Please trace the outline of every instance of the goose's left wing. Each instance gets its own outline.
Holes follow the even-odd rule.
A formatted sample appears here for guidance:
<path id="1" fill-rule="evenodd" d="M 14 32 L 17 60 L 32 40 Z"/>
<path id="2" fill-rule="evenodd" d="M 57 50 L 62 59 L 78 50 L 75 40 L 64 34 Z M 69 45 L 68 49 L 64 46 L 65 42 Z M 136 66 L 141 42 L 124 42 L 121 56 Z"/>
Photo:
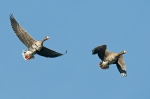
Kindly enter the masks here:
<path id="1" fill-rule="evenodd" d="M 23 29 L 15 19 L 11 13 L 10 16 L 10 20 L 12 28 L 17 36 L 22 42 L 24 44 L 29 48 L 35 41 L 27 32 L 27 31 Z"/>

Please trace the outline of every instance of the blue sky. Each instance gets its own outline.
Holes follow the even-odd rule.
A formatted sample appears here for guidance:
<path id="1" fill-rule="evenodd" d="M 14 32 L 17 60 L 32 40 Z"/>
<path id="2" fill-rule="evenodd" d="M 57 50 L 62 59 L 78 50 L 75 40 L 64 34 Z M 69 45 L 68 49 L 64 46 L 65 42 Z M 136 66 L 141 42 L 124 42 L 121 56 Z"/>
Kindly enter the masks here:
<path id="1" fill-rule="evenodd" d="M 0 31 L 1 51 L 0 74 L 0 99 L 102 99 L 149 99 L 150 97 L 150 78 L 149 73 L 150 67 L 149 56 L 150 46 L 149 48 L 150 36 L 150 0 L 71 0 L 27 0 L 23 1 L 19 0 L 0 0 L 0 10 L 1 14 L 0 21 L 1 33 Z M 27 49 L 19 40 L 14 33 L 11 27 L 9 17 L 9 13 L 13 13 L 16 19 L 24 29 L 28 31 L 28 33 L 37 40 L 41 40 L 46 36 L 50 36 L 50 39 L 44 43 L 45 46 L 62 53 L 68 50 L 68 53 L 63 56 L 54 59 L 41 57 L 42 56 L 35 55 L 35 59 L 30 61 L 25 61 L 21 54 L 23 50 Z M 96 55 L 92 55 L 91 50 L 95 47 L 106 43 L 109 51 L 118 52 L 125 50 L 128 52 L 124 55 L 128 77 L 122 77 L 118 71 L 115 65 L 111 65 L 109 70 L 103 70 L 98 67 L 98 63 L 102 61 Z"/>

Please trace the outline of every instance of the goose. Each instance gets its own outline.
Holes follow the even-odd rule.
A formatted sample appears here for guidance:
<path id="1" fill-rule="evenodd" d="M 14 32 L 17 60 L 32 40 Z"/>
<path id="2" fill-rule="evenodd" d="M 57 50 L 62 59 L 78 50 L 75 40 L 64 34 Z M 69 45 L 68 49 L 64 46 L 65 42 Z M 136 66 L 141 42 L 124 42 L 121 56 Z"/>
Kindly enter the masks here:
<path id="1" fill-rule="evenodd" d="M 107 69 L 110 67 L 108 66 L 112 64 L 116 64 L 116 65 L 118 69 L 118 70 L 123 77 L 126 77 L 127 76 L 126 67 L 123 57 L 123 54 L 127 53 L 125 52 L 127 51 L 122 51 L 118 53 L 110 52 L 108 51 L 106 47 L 108 46 L 105 45 L 100 45 L 102 46 L 98 46 L 92 50 L 92 53 L 93 55 L 98 54 L 98 57 L 103 61 L 99 63 L 100 68 L 103 69 Z"/>
<path id="2" fill-rule="evenodd" d="M 22 28 L 20 24 L 19 26 L 19 24 L 14 17 L 13 14 L 10 14 L 10 18 L 11 26 L 13 30 L 22 43 L 29 49 L 27 50 L 23 50 L 22 54 L 24 59 L 27 60 L 33 59 L 35 54 L 37 54 L 44 57 L 54 58 L 60 56 L 64 55 L 63 54 L 50 49 L 44 46 L 43 45 L 44 41 L 48 40 L 49 38 L 48 36 L 44 37 L 44 39 L 40 41 L 38 41 L 33 38 L 29 35 L 27 31 Z M 67 52 L 68 51 L 64 52 L 67 53 Z"/>

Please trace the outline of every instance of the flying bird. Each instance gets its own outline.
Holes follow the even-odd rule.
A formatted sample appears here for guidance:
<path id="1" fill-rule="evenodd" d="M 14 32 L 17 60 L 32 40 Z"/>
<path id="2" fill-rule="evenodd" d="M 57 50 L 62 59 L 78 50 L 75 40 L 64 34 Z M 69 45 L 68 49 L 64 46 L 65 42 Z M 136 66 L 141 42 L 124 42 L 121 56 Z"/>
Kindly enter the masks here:
<path id="1" fill-rule="evenodd" d="M 27 31 L 22 28 L 20 24 L 19 26 L 19 24 L 14 17 L 13 14 L 10 14 L 10 20 L 12 28 L 15 33 L 20 40 L 28 49 L 29 50 L 23 50 L 22 54 L 24 59 L 27 60 L 33 59 L 35 54 L 37 54 L 44 57 L 54 58 L 59 56 L 63 55 L 63 54 L 50 49 L 45 47 L 46 46 L 43 46 L 44 41 L 48 40 L 49 38 L 48 36 L 44 37 L 44 39 L 40 41 L 38 41 L 33 38 L 29 35 Z M 68 51 L 64 52 L 67 53 L 67 52 Z"/>
<path id="2" fill-rule="evenodd" d="M 127 53 L 125 52 L 127 51 L 118 52 L 120 53 L 109 52 L 106 47 L 108 46 L 105 45 L 100 45 L 102 46 L 98 46 L 92 50 L 92 53 L 93 55 L 98 54 L 98 57 L 103 61 L 99 63 L 100 68 L 103 69 L 108 69 L 109 67 L 109 65 L 114 64 L 116 64 L 117 67 L 122 76 L 126 77 L 127 76 L 126 67 L 123 57 L 123 54 Z"/>

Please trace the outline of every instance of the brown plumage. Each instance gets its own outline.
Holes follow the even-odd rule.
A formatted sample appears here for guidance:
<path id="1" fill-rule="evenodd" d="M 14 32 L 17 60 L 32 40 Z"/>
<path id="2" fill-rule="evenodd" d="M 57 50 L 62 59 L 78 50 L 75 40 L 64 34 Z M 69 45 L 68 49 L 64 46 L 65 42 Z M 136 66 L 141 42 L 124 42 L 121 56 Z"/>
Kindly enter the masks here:
<path id="1" fill-rule="evenodd" d="M 12 28 L 17 36 L 23 44 L 27 47 L 28 47 L 28 50 L 30 54 L 26 60 L 31 59 L 29 58 L 34 57 L 34 54 L 36 54 L 46 57 L 54 58 L 59 56 L 63 55 L 63 54 L 52 50 L 47 48 L 43 46 L 43 42 L 49 39 L 49 38 L 47 35 L 43 40 L 39 41 L 35 40 L 34 38 L 29 35 L 27 31 L 22 28 L 13 16 L 13 14 L 10 14 L 10 20 Z M 24 56 L 27 51 L 23 51 L 24 55 L 23 53 Z M 26 56 L 23 57 L 26 58 Z"/>
<path id="2" fill-rule="evenodd" d="M 10 14 L 10 19 L 12 28 L 16 34 L 19 39 L 21 40 L 24 45 L 27 45 L 25 46 L 29 48 L 29 47 L 33 45 L 31 44 L 33 44 L 37 41 L 35 40 L 28 34 L 26 30 L 23 29 L 15 19 L 13 16 L 13 14 Z"/>
<path id="3" fill-rule="evenodd" d="M 108 69 L 109 67 L 109 65 L 114 64 L 116 64 L 118 69 L 122 76 L 125 76 L 123 77 L 127 76 L 125 63 L 122 55 L 126 53 L 126 51 L 123 51 L 119 53 L 109 52 L 106 47 L 106 45 L 100 45 L 102 46 L 98 46 L 92 50 L 92 54 L 95 55 L 93 54 L 98 54 L 99 58 L 103 61 L 99 63 L 100 68 L 104 69 Z"/>

